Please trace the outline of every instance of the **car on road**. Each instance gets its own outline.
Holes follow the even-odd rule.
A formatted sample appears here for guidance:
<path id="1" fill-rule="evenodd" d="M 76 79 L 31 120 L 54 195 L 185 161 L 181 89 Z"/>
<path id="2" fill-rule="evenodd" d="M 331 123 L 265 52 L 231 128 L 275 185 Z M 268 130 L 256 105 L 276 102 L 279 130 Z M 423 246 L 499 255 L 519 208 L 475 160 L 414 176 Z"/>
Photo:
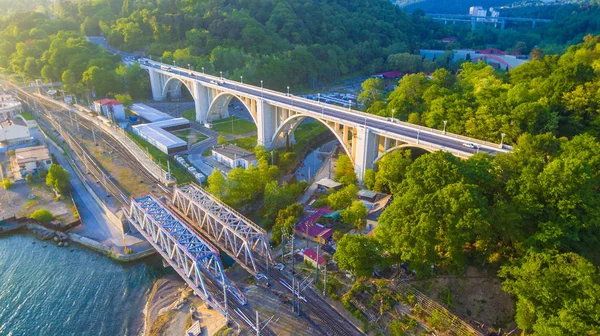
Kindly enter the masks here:
<path id="1" fill-rule="evenodd" d="M 476 145 L 472 143 L 463 143 L 462 145 L 469 148 L 474 149 L 476 148 Z"/>

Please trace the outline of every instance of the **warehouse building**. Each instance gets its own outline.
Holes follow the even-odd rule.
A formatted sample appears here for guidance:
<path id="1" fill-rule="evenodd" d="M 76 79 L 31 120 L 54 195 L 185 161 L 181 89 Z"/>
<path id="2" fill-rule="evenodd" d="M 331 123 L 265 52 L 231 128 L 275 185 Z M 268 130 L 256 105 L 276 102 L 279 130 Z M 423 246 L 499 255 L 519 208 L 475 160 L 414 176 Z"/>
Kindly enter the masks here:
<path id="1" fill-rule="evenodd" d="M 31 136 L 29 128 L 26 122 L 21 118 L 15 118 L 13 119 L 8 119 L 0 121 L 0 152 L 5 152 L 12 149 L 26 147 L 35 144 L 35 139 Z"/>
<path id="2" fill-rule="evenodd" d="M 130 109 L 133 114 L 150 123 L 172 119 L 174 118 L 168 114 L 164 113 L 145 104 L 133 104 Z"/>
<path id="3" fill-rule="evenodd" d="M 188 129 L 190 128 L 190 121 L 184 118 L 172 118 L 174 119 L 160 121 L 151 123 L 132 126 L 133 133 L 141 137 L 166 154 L 172 154 L 187 151 L 187 142 L 172 134 L 169 132 Z"/>

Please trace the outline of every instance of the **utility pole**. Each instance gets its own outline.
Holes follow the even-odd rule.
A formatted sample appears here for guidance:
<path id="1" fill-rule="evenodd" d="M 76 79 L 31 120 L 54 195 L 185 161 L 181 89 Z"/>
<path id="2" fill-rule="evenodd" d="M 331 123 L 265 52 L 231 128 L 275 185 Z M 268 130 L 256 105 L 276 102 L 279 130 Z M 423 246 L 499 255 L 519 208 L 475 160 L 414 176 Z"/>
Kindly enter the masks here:
<path id="1" fill-rule="evenodd" d="M 318 243 L 317 246 L 317 252 L 316 263 L 315 280 L 315 286 L 317 285 L 319 278 L 319 261 L 320 247 L 320 243 Z"/>
<path id="2" fill-rule="evenodd" d="M 285 236 L 283 232 L 282 233 L 281 246 L 282 260 L 282 264 L 285 265 Z"/>
<path id="3" fill-rule="evenodd" d="M 296 290 L 295 281 L 296 281 L 294 276 L 292 276 L 292 302 L 293 312 L 296 313 L 296 295 L 295 288 Z"/>
<path id="4" fill-rule="evenodd" d="M 293 234 L 292 233 L 291 242 L 291 271 L 293 275 L 295 272 L 294 264 L 295 260 L 294 249 L 294 244 L 295 238 Z"/>
<path id="5" fill-rule="evenodd" d="M 256 335 L 259 336 L 260 336 L 260 328 L 259 317 L 258 310 L 254 311 L 256 312 Z"/>
<path id="6" fill-rule="evenodd" d="M 91 128 L 92 128 L 93 135 L 93 139 L 96 146 L 98 146 L 96 139 L 95 132 L 95 128 L 93 126 L 93 124 Z"/>
<path id="7" fill-rule="evenodd" d="M 324 272 L 324 276 L 323 283 L 324 281 L 323 288 L 323 296 L 327 295 L 326 294 L 327 284 L 327 263 L 325 263 Z"/>

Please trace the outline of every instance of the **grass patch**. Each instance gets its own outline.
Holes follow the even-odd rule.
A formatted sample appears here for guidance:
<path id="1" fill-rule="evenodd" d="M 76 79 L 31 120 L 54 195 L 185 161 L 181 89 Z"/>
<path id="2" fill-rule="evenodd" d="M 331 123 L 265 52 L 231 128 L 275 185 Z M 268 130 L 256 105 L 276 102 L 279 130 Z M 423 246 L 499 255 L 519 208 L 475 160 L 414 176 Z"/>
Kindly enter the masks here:
<path id="1" fill-rule="evenodd" d="M 132 133 L 126 133 L 132 141 L 133 141 L 145 152 L 147 148 L 151 158 L 157 163 L 167 172 L 167 160 L 170 164 L 171 173 L 176 180 L 178 184 L 182 184 L 191 182 L 196 180 L 187 170 L 182 167 L 173 159 L 140 137 Z"/>
<path id="2" fill-rule="evenodd" d="M 23 206 L 24 210 L 27 210 L 37 205 L 38 201 L 35 199 L 30 199 L 32 200 L 28 200 Z"/>
<path id="3" fill-rule="evenodd" d="M 213 121 L 213 130 L 214 130 L 220 133 L 230 134 L 234 134 L 239 135 L 257 131 L 256 125 L 253 123 L 235 116 L 233 116 L 226 118 Z"/>
<path id="4" fill-rule="evenodd" d="M 246 137 L 233 140 L 226 142 L 229 144 L 233 144 L 239 147 L 253 152 L 255 147 L 257 146 L 257 137 L 255 136 L 249 136 L 251 137 Z"/>
<path id="5" fill-rule="evenodd" d="M 149 335 L 161 335 L 164 330 L 163 330 L 169 323 L 173 318 L 174 317 L 176 312 L 172 310 L 168 312 L 161 315 L 153 322 L 149 332 Z"/>
<path id="6" fill-rule="evenodd" d="M 188 137 L 190 134 L 194 137 L 191 140 L 190 145 L 200 142 L 208 138 L 208 137 L 201 133 L 188 129 L 189 130 L 185 130 L 174 132 L 173 133 L 174 135 L 186 142 L 188 142 Z"/>
<path id="7" fill-rule="evenodd" d="M 31 121 L 29 120 L 34 120 L 34 117 L 27 111 L 23 111 L 21 114 L 22 117 L 26 120 Z"/>
<path id="8" fill-rule="evenodd" d="M 304 148 L 307 143 L 315 137 L 329 130 L 325 125 L 318 121 L 314 120 L 313 121 L 302 123 L 295 129 L 294 135 L 296 140 L 295 149 L 298 151 Z"/>
<path id="9" fill-rule="evenodd" d="M 184 111 L 181 116 L 183 118 L 187 119 L 192 122 L 195 122 L 195 109 L 191 109 Z"/>

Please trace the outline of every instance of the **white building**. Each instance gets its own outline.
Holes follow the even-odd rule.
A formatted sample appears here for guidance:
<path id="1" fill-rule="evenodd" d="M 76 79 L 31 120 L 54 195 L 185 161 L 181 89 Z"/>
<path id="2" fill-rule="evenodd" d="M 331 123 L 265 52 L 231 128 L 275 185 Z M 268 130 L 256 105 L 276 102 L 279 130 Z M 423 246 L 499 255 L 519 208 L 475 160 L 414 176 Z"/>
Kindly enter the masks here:
<path id="1" fill-rule="evenodd" d="M 21 118 L 15 118 L 13 119 L 7 119 L 3 121 L 0 121 L 0 152 L 4 152 L 11 149 L 25 146 L 29 144 L 33 144 L 35 141 L 31 135 L 29 128 L 26 122 Z"/>
<path id="2" fill-rule="evenodd" d="M 257 166 L 257 160 L 255 154 L 242 148 L 238 147 L 234 145 L 224 145 L 226 146 L 217 147 L 212 150 L 212 157 L 218 162 L 227 166 L 231 168 L 242 167 L 246 169 L 251 165 Z"/>
<path id="3" fill-rule="evenodd" d="M 141 137 L 166 154 L 172 154 L 187 151 L 187 142 L 169 132 L 188 129 L 190 128 L 190 121 L 184 118 L 172 118 L 174 119 L 160 121 L 146 124 L 136 125 L 132 127 L 133 133 Z"/>
<path id="4" fill-rule="evenodd" d="M 490 13 L 490 17 L 492 17 L 488 20 L 491 22 L 498 22 L 498 19 L 496 19 L 500 16 L 500 12 L 496 11 L 495 11 L 493 7 L 490 7 L 489 11 Z"/>
<path id="5" fill-rule="evenodd" d="M 110 119 L 114 118 L 117 120 L 125 120 L 126 118 L 125 111 L 122 103 L 116 100 L 112 99 L 105 98 L 100 100 L 94 101 L 94 111 L 98 113 L 98 114 L 102 114 Z"/>
<path id="6" fill-rule="evenodd" d="M 151 123 L 166 120 L 173 119 L 173 117 L 168 114 L 164 113 L 145 104 L 137 103 L 132 105 L 130 109 L 132 113 L 145 120 Z"/>
<path id="7" fill-rule="evenodd" d="M 29 174 L 37 174 L 41 170 L 48 170 L 53 162 L 47 147 L 43 146 L 32 146 L 34 147 L 20 148 L 15 150 L 15 154 L 11 159 L 13 175 L 16 181 L 24 178 Z"/>
<path id="8" fill-rule="evenodd" d="M 23 110 L 21 102 L 16 99 L 13 95 L 6 93 L 0 91 L 0 120 L 10 119 L 21 113 Z"/>
<path id="9" fill-rule="evenodd" d="M 469 10 L 469 15 L 474 16 L 480 17 L 484 17 L 487 16 L 487 10 L 480 6 L 471 6 Z M 486 19 L 482 18 L 478 18 L 475 20 L 479 21 L 483 21 Z"/>

